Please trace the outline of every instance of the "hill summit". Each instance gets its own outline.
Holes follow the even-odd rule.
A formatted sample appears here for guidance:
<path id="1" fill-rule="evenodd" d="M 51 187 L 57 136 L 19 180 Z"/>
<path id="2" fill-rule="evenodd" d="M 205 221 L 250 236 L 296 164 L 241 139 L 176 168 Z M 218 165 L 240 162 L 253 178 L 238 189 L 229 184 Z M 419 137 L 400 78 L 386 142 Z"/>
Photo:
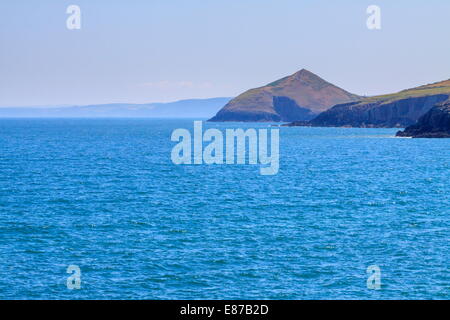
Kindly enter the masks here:
<path id="1" fill-rule="evenodd" d="M 355 101 L 360 99 L 360 97 L 350 93 L 324 80 L 306 69 L 300 71 L 259 88 L 251 89 L 241 94 L 237 97 L 233 99 L 220 110 L 210 121 L 284 121 L 309 120 L 313 118 L 318 114 L 337 104 Z"/>

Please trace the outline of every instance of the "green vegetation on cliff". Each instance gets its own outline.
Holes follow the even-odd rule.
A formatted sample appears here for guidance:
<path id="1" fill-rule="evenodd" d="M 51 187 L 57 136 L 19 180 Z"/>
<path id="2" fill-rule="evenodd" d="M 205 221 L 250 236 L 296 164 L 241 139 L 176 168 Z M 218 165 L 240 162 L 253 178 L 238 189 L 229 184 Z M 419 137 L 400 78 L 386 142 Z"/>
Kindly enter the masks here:
<path id="1" fill-rule="evenodd" d="M 370 97 L 366 97 L 357 102 L 342 104 L 337 105 L 323 112 L 309 122 L 295 122 L 289 125 L 291 126 L 340 127 L 405 127 L 415 124 L 419 118 L 427 112 L 434 106 L 450 98 L 450 80 L 447 80 L 401 91 L 393 94 L 389 94 Z"/>
<path id="2" fill-rule="evenodd" d="M 436 95 L 441 94 L 450 94 L 450 79 L 443 81 L 434 83 L 413 88 L 409 89 L 403 90 L 397 93 L 375 96 L 363 98 L 358 105 L 369 103 L 382 102 L 380 103 L 385 104 L 390 103 L 394 101 L 403 99 L 419 97 Z"/>

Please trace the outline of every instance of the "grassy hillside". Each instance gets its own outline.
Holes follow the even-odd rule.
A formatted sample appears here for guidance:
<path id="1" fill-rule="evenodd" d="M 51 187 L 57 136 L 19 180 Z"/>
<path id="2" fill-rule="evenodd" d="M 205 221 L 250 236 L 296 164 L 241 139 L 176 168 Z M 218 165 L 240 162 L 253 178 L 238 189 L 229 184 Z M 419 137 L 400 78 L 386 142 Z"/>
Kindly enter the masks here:
<path id="1" fill-rule="evenodd" d="M 318 114 L 337 104 L 355 101 L 359 101 L 361 97 L 348 92 L 326 81 L 308 70 L 303 69 L 293 74 L 270 83 L 264 86 L 248 90 L 236 97 L 221 109 L 211 121 L 282 121 L 305 120 L 297 118 L 302 115 Z M 278 105 L 274 105 L 274 100 L 278 101 Z M 288 106 L 279 105 L 287 102 Z M 277 99 L 281 97 L 285 97 L 282 99 Z"/>
<path id="2" fill-rule="evenodd" d="M 424 96 L 428 96 L 440 94 L 450 94 L 450 79 L 443 81 L 434 83 L 417 87 L 415 88 L 403 90 L 397 93 L 376 96 L 364 98 L 358 105 L 360 105 L 369 103 L 382 102 L 382 104 L 386 104 L 395 101 L 407 98 L 412 98 Z"/>

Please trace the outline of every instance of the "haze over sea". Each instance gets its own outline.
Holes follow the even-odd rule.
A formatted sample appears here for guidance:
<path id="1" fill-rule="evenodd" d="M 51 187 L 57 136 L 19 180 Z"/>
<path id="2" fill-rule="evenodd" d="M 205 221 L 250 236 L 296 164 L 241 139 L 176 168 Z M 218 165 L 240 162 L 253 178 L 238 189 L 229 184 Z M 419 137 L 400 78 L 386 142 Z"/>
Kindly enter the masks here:
<path id="1" fill-rule="evenodd" d="M 170 153 L 175 143 L 170 141 L 171 132 L 178 127 L 192 130 L 193 120 L 131 119 L 2 119 L 0 125 L 0 299 L 292 299 L 450 299 L 449 251 L 450 227 L 450 139 L 412 139 L 394 138 L 396 129 L 305 128 L 280 128 L 280 170 L 276 176 L 261 176 L 256 165 L 204 165 L 176 166 L 171 162 Z M 78 265 L 81 269 L 81 290 L 69 290 L 66 286 L 68 265 Z M 366 268 L 377 264 L 381 269 L 381 290 L 368 290 Z M 268 123 L 204 123 L 205 128 L 268 128 Z"/>

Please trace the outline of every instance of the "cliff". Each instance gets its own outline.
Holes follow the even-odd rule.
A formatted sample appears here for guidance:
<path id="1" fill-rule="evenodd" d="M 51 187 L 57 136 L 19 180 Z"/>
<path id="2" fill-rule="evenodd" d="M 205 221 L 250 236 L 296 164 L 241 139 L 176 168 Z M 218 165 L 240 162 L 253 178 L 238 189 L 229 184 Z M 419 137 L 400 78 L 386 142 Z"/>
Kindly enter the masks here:
<path id="1" fill-rule="evenodd" d="M 441 104 L 436 105 L 429 111 L 419 119 L 417 123 L 408 127 L 403 131 L 399 131 L 396 135 L 402 137 L 425 138 L 450 138 L 450 100 L 448 100 Z"/>
<path id="2" fill-rule="evenodd" d="M 281 79 L 259 88 L 248 90 L 232 100 L 221 109 L 210 121 L 284 121 L 307 120 L 311 119 L 318 114 L 339 103 L 343 103 L 357 100 L 359 97 L 331 84 L 314 74 L 304 69 L 290 76 Z"/>
<path id="3" fill-rule="evenodd" d="M 328 126 L 337 127 L 404 127 L 415 124 L 420 117 L 431 109 L 435 105 L 446 100 L 450 97 L 450 80 L 449 80 L 406 90 L 393 94 L 364 98 L 361 101 L 337 105 L 320 114 L 309 122 L 295 122 L 288 125 L 293 126 L 299 125 L 304 126 L 326 127 Z"/>

